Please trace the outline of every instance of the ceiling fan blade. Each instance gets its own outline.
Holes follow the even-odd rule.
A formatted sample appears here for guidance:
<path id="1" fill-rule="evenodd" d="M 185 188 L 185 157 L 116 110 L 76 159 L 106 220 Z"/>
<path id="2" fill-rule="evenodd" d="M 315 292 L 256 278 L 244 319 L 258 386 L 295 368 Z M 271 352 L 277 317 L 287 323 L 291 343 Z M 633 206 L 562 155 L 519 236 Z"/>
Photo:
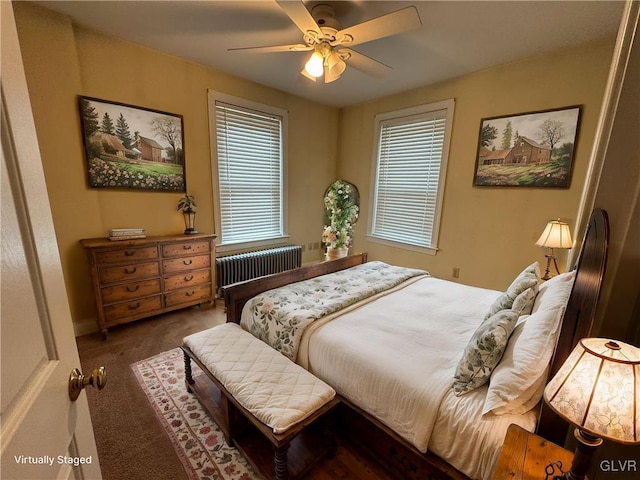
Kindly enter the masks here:
<path id="1" fill-rule="evenodd" d="M 342 44 L 351 46 L 397 34 L 417 28 L 422 25 L 418 12 L 415 6 L 410 6 L 405 8 L 344 29 L 336 33 L 336 40 L 335 44 Z"/>
<path id="2" fill-rule="evenodd" d="M 307 9 L 301 0 L 292 1 L 276 0 L 278 4 L 302 32 L 304 34 L 310 34 L 310 32 L 315 33 L 316 38 L 323 36 L 322 31 L 311 14 Z"/>
<path id="3" fill-rule="evenodd" d="M 356 51 L 348 48 L 342 48 L 338 50 L 340 55 L 348 65 L 369 75 L 380 78 L 383 77 L 392 70 L 392 68 L 382 63 Z"/>
<path id="4" fill-rule="evenodd" d="M 259 47 L 251 47 L 231 48 L 227 51 L 236 51 L 250 53 L 272 53 L 277 52 L 300 51 L 308 51 L 314 48 L 307 45 L 301 44 L 293 44 L 291 45 L 265 46 Z"/>

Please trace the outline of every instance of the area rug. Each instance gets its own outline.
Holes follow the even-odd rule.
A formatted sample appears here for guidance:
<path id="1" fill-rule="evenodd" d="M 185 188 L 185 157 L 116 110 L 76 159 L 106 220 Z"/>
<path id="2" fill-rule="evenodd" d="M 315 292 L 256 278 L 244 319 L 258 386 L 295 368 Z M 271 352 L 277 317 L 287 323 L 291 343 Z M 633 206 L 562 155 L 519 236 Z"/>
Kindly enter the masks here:
<path id="1" fill-rule="evenodd" d="M 131 365 L 138 381 L 155 411 L 158 418 L 171 440 L 177 454 L 191 480 L 257 480 L 262 478 L 248 463 L 238 450 L 227 444 L 219 428 L 211 419 L 194 395 L 187 391 L 184 380 L 184 362 L 182 350 L 177 348 Z M 204 374 L 194 363 L 193 376 Z"/>

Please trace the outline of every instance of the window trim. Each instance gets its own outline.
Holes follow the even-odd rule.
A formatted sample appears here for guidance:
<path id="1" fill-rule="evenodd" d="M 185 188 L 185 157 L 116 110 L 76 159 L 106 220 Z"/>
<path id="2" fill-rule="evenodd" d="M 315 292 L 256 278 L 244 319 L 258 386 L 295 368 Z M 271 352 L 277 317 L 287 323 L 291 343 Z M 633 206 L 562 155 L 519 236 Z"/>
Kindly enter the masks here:
<path id="1" fill-rule="evenodd" d="M 439 248 L 439 237 L 449 152 L 455 105 L 455 98 L 378 114 L 374 118 L 375 128 L 373 142 L 372 169 L 371 173 L 370 206 L 366 237 L 368 241 L 384 245 L 427 254 L 435 256 Z M 445 121 L 445 128 L 436 200 L 430 246 L 421 246 L 400 241 L 377 237 L 372 233 L 376 210 L 376 200 L 378 188 L 377 182 L 381 127 L 384 121 L 392 120 L 429 113 L 438 110 L 446 110 Z"/>
<path id="2" fill-rule="evenodd" d="M 253 248 L 286 244 L 289 238 L 288 231 L 288 150 L 288 110 L 242 98 L 209 89 L 207 93 L 208 98 L 209 131 L 210 141 L 210 159 L 212 182 L 212 187 L 214 198 L 214 223 L 215 227 L 217 251 L 222 252 Z M 279 116 L 282 118 L 282 174 L 281 178 L 282 218 L 282 234 L 276 237 L 247 241 L 222 243 L 222 228 L 221 224 L 218 149 L 216 123 L 216 101 Z"/>

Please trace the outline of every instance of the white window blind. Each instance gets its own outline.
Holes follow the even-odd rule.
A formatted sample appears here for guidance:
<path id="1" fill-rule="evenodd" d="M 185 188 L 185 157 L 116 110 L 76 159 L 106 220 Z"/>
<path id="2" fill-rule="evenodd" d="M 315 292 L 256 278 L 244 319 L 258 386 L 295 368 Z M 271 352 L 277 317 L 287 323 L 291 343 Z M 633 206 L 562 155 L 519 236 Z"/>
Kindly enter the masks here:
<path id="1" fill-rule="evenodd" d="M 370 226 L 370 235 L 375 238 L 420 247 L 436 249 L 443 181 L 446 167 L 446 151 L 448 147 L 448 109 L 430 110 L 408 115 L 404 114 L 395 117 L 389 114 L 379 120 L 378 129 L 379 133 L 374 195 L 373 217 Z"/>
<path id="2" fill-rule="evenodd" d="M 282 132 L 283 120 L 281 116 L 215 100 L 219 195 L 222 244 L 229 244 L 264 240 L 283 236 L 283 159 Z"/>

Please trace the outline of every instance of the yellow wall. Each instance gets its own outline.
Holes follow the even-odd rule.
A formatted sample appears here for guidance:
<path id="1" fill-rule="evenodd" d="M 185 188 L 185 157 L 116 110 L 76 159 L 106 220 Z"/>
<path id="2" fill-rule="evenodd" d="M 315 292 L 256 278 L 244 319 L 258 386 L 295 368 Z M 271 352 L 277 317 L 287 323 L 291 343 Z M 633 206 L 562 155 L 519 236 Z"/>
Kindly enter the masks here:
<path id="1" fill-rule="evenodd" d="M 535 57 L 468 75 L 460 78 L 398 94 L 344 109 L 341 113 L 339 175 L 357 185 L 362 198 L 361 215 L 356 228 L 354 243 L 357 250 L 368 251 L 371 259 L 383 259 L 392 263 L 425 268 L 438 277 L 454 280 L 451 275 L 453 267 L 460 267 L 460 282 L 503 290 L 524 267 L 538 259 L 543 269 L 546 262 L 544 249 L 533 246 L 547 222 L 559 217 L 570 224 L 573 231 L 592 146 L 613 49 L 613 40 Z M 439 239 L 439 250 L 435 256 L 413 252 L 368 241 L 366 237 L 367 220 L 370 213 L 370 186 L 373 166 L 374 134 L 374 118 L 376 114 L 450 98 L 455 99 L 455 109 Z M 482 118 L 563 107 L 582 104 L 581 124 L 576 144 L 572 180 L 568 189 L 509 187 L 473 187 L 473 180 L 480 122 Z M 558 251 L 561 261 L 566 255 Z"/>
<path id="2" fill-rule="evenodd" d="M 88 187 L 80 127 L 77 95 L 89 96 L 183 115 L 187 189 L 198 201 L 197 227 L 200 232 L 214 233 L 214 221 L 207 100 L 207 90 L 211 89 L 289 110 L 288 181 L 290 242 L 297 244 L 319 242 L 322 234 L 323 196 L 326 187 L 336 179 L 339 111 L 196 64 L 72 25 L 69 18 L 29 3 L 15 2 L 14 8 L 30 94 L 72 315 L 75 323 L 95 318 L 89 273 L 84 253 L 78 242 L 81 238 L 106 237 L 109 228 L 144 227 L 149 235 L 181 234 L 185 227 L 176 208 L 181 193 L 95 189 Z M 321 250 L 304 253 L 304 262 L 321 259 Z"/>
<path id="3" fill-rule="evenodd" d="M 450 278 L 452 266 L 460 267 L 460 282 L 504 290 L 515 274 L 534 260 L 544 261 L 544 252 L 533 244 L 548 220 L 558 217 L 574 225 L 614 41 L 571 49 L 518 62 L 340 110 L 318 104 L 187 61 L 73 26 L 67 17 L 21 1 L 14 6 L 33 109 L 73 319 L 77 323 L 96 317 L 85 258 L 78 239 L 105 235 L 110 227 L 146 227 L 148 235 L 180 234 L 184 227 L 175 207 L 181 194 L 90 189 L 87 184 L 77 103 L 78 94 L 180 114 L 184 116 L 187 188 L 198 200 L 197 228 L 204 233 L 214 231 L 207 101 L 208 88 L 289 110 L 289 231 L 292 243 L 305 244 L 319 241 L 322 229 L 322 196 L 326 187 L 337 178 L 344 178 L 359 186 L 363 208 L 356 229 L 354 249 L 392 263 L 422 267 L 443 278 Z M 429 256 L 367 242 L 364 235 L 368 216 L 375 114 L 453 97 L 456 103 L 438 254 Z M 579 104 L 584 105 L 570 189 L 480 188 L 472 186 L 480 118 Z M 305 253 L 304 262 L 320 258 L 319 250 Z"/>

